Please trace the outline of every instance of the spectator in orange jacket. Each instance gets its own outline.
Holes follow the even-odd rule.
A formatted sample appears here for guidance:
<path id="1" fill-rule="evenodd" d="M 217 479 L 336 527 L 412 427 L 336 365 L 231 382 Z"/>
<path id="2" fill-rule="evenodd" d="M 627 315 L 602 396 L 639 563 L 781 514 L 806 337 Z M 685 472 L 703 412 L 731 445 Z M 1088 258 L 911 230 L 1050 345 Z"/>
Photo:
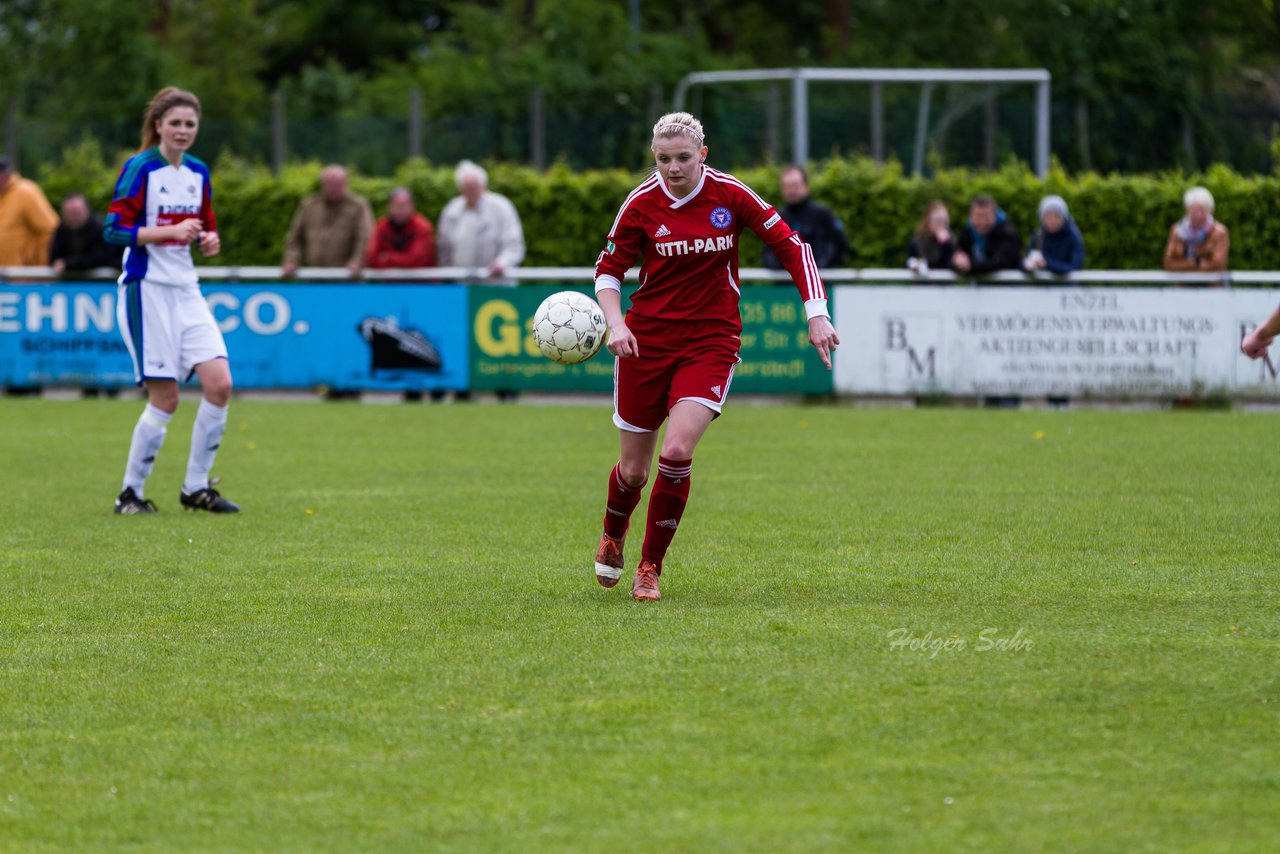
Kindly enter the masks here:
<path id="1" fill-rule="evenodd" d="M 434 231 L 430 221 L 416 211 L 410 190 L 398 186 L 390 192 L 388 200 L 388 214 L 377 221 L 367 250 L 366 265 L 370 268 L 411 268 L 432 267 L 436 265 L 436 252 Z"/>
<path id="2" fill-rule="evenodd" d="M 38 185 L 18 174 L 7 157 L 0 156 L 0 266 L 41 266 L 47 264 L 50 239 L 59 222 L 59 218 Z"/>
<path id="3" fill-rule="evenodd" d="M 1230 242 L 1227 228 L 1214 219 L 1214 199 L 1205 187 L 1193 187 L 1184 194 L 1184 205 L 1187 215 L 1171 228 L 1164 255 L 1164 270 L 1172 272 L 1218 272 L 1227 270 Z"/>

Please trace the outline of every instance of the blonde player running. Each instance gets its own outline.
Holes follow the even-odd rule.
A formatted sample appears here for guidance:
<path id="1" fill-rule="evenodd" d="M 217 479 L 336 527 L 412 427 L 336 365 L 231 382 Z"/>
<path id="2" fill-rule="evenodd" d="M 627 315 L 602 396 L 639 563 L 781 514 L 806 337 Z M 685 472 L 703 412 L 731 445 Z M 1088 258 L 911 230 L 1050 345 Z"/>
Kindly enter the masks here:
<path id="1" fill-rule="evenodd" d="M 201 109 L 196 95 L 170 86 L 154 95 L 143 119 L 141 151 L 124 164 L 103 230 L 108 242 L 126 246 L 117 309 L 119 326 L 134 363 L 136 381 L 147 388 L 148 403 L 134 430 L 122 490 L 114 505 L 117 514 L 154 513 L 157 506 L 144 497 L 144 487 L 179 401 L 179 381 L 196 374 L 204 394 L 193 427 L 189 461 L 179 501 L 184 508 L 230 514 L 240 509 L 210 487 L 209 473 L 225 430 L 232 384 L 224 340 L 201 293 L 190 249 L 194 242 L 206 257 L 220 252 L 208 166 L 187 153 L 198 133 Z"/>
<path id="2" fill-rule="evenodd" d="M 633 579 L 632 596 L 638 600 L 657 600 L 663 560 L 681 521 L 688 500 L 694 450 L 727 399 L 737 362 L 742 325 L 739 308 L 738 249 L 741 233 L 748 228 L 771 248 L 791 275 L 808 316 L 809 338 L 829 370 L 831 352 L 839 343 L 828 314 L 826 293 L 810 248 L 770 205 L 735 177 L 705 165 L 708 152 L 701 123 L 687 112 L 660 117 L 651 134 L 655 171 L 627 197 L 612 226 L 596 267 L 596 294 L 610 327 L 608 350 L 615 355 L 615 424 L 619 429 L 621 456 L 610 474 L 602 537 L 595 558 L 596 578 L 603 587 L 614 587 L 622 575 L 624 538 L 659 447 L 658 430 L 666 423 L 658 460 L 658 477 L 651 491 L 640 562 Z M 632 295 L 624 317 L 620 289 L 625 273 L 639 259 L 641 287 Z"/>

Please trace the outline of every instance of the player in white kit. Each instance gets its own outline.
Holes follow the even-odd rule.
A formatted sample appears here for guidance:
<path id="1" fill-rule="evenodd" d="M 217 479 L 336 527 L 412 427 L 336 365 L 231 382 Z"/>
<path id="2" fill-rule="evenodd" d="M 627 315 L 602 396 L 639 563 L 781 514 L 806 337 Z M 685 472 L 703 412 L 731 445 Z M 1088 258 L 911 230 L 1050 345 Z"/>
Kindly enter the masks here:
<path id="1" fill-rule="evenodd" d="M 201 108 L 196 95 L 170 86 L 153 96 L 143 121 L 141 151 L 124 164 L 104 226 L 106 241 L 126 247 L 117 308 L 119 327 L 133 359 L 136 381 L 147 388 L 148 403 L 134 430 L 122 490 L 115 503 L 116 514 L 156 513 L 156 505 L 144 496 L 144 487 L 179 401 L 179 381 L 198 375 L 203 395 L 193 428 L 190 455 L 180 498 L 182 507 L 219 513 L 237 513 L 240 508 L 210 487 L 209 473 L 225 431 L 232 384 L 224 339 L 201 293 L 190 247 L 194 242 L 206 257 L 220 252 L 208 166 L 187 153 L 198 133 Z"/>

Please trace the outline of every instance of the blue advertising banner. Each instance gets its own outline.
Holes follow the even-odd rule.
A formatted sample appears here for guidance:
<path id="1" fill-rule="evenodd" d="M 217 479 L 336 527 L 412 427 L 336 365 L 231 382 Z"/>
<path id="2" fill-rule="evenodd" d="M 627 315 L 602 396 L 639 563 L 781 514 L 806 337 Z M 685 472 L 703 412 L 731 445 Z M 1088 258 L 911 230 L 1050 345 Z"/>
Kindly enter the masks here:
<path id="1" fill-rule="evenodd" d="M 215 284 L 202 288 L 226 341 L 236 387 L 244 389 L 329 387 L 340 390 L 460 390 L 469 387 L 469 312 L 466 288 L 461 285 L 386 284 Z M 107 283 L 59 283 L 47 285 L 0 285 L 0 384 L 12 386 L 85 385 L 104 387 L 133 385 L 132 364 L 116 323 L 117 286 Z"/>

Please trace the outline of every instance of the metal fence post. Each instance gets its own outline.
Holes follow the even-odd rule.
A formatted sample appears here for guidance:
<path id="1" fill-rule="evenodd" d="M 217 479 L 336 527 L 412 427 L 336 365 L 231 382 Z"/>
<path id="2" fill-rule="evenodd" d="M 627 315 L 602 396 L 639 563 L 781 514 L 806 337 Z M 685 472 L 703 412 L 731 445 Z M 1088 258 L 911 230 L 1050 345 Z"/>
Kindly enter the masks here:
<path id="1" fill-rule="evenodd" d="M 274 175 L 279 176 L 283 169 L 286 153 L 286 138 L 285 97 L 282 91 L 278 90 L 272 94 L 271 130 L 272 134 L 272 169 Z"/>
<path id="2" fill-rule="evenodd" d="M 408 156 L 412 159 L 421 159 L 423 155 L 423 112 L 421 91 L 414 87 L 409 94 L 408 143 Z"/>
<path id="3" fill-rule="evenodd" d="M 796 72 L 793 78 L 793 102 L 792 106 L 793 120 L 793 162 L 797 164 L 804 164 L 808 162 L 809 153 L 808 100 L 807 80 L 801 73 Z"/>
<path id="4" fill-rule="evenodd" d="M 20 165 L 19 150 L 18 111 L 19 104 L 17 96 L 11 96 L 8 100 L 6 110 L 5 153 L 9 156 L 13 170 L 17 171 Z"/>
<path id="5" fill-rule="evenodd" d="M 1049 169 L 1050 82 L 1046 79 L 1036 84 L 1035 166 L 1035 170 L 1038 176 L 1043 179 L 1047 176 Z"/>
<path id="6" fill-rule="evenodd" d="M 993 87 L 988 87 L 985 94 L 984 111 L 983 142 L 983 158 L 985 167 L 990 170 L 994 170 L 996 166 L 996 143 L 997 113 L 996 106 L 997 90 Z"/>
<path id="7" fill-rule="evenodd" d="M 535 87 L 531 92 L 530 115 L 530 145 L 532 166 L 539 171 L 545 169 L 546 163 L 545 136 L 545 92 L 539 87 Z"/>
<path id="8" fill-rule="evenodd" d="M 870 114 L 871 155 L 875 162 L 880 163 L 884 161 L 884 121 L 883 82 L 876 81 L 870 84 L 870 95 L 871 99 Z"/>
<path id="9" fill-rule="evenodd" d="M 767 90 L 766 113 L 766 149 L 771 163 L 781 160 L 779 128 L 780 130 L 781 98 L 780 87 L 776 84 L 771 84 Z"/>
<path id="10" fill-rule="evenodd" d="M 912 174 L 917 176 L 923 174 L 923 170 L 927 144 L 929 120 L 934 83 L 927 82 L 923 84 L 918 108 L 916 134 L 913 159 Z"/>

